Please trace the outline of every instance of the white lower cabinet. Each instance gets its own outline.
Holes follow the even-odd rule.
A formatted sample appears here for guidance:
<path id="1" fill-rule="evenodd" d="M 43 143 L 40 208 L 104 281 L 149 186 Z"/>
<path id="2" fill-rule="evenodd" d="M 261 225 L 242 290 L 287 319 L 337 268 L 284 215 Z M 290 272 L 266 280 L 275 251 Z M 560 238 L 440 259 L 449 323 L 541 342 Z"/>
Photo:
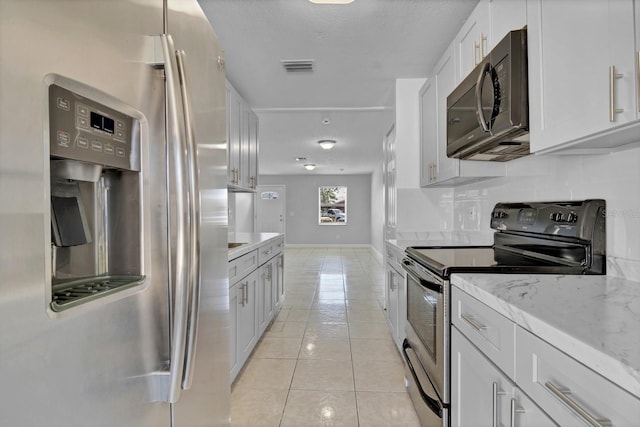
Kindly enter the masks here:
<path id="1" fill-rule="evenodd" d="M 230 339 L 231 381 L 234 380 L 263 334 L 277 314 L 283 303 L 285 294 L 284 273 L 284 237 L 268 242 L 254 250 L 230 261 L 229 266 L 229 278 L 231 285 L 229 294 L 230 328 Z"/>
<path id="2" fill-rule="evenodd" d="M 258 271 L 256 270 L 232 286 L 230 290 L 230 301 L 231 325 L 232 340 L 231 358 L 231 378 L 233 380 L 249 356 L 258 339 L 257 306 Z"/>
<path id="3" fill-rule="evenodd" d="M 391 244 L 387 243 L 385 248 L 386 252 L 385 273 L 385 305 L 387 320 L 395 343 L 400 352 L 405 336 L 405 326 L 407 314 L 406 301 L 406 289 L 404 269 L 401 266 L 401 262 L 404 252 L 399 248 Z"/>
<path id="4" fill-rule="evenodd" d="M 517 360 L 516 373 L 520 387 L 544 409 L 561 426 L 583 426 L 588 425 L 599 426 L 640 426 L 640 400 L 582 364 L 519 326 L 516 332 L 516 356 Z"/>
<path id="5" fill-rule="evenodd" d="M 274 315 L 275 305 L 275 296 L 277 292 L 275 289 L 276 279 L 275 281 L 276 269 L 276 259 L 274 258 L 260 267 L 259 272 L 258 301 L 259 305 L 258 309 L 259 329 L 260 336 L 266 329 Z"/>
<path id="6" fill-rule="evenodd" d="M 284 267 L 284 254 L 281 253 L 275 257 L 276 262 L 275 279 L 275 293 L 274 297 L 275 301 L 274 304 L 277 312 L 281 308 L 284 301 L 285 295 Z"/>
<path id="7" fill-rule="evenodd" d="M 456 327 L 452 327 L 451 349 L 452 353 L 452 385 L 451 408 L 451 427 L 480 426 L 538 427 L 557 425 L 536 405 L 499 369 L 482 354 Z"/>
<path id="8" fill-rule="evenodd" d="M 472 296 L 454 286 L 452 290 L 451 387 L 451 427 L 478 426 L 538 427 L 543 426 L 618 426 L 623 427 L 640 425 L 640 399 L 620 387 L 537 336 L 529 332 Z"/>

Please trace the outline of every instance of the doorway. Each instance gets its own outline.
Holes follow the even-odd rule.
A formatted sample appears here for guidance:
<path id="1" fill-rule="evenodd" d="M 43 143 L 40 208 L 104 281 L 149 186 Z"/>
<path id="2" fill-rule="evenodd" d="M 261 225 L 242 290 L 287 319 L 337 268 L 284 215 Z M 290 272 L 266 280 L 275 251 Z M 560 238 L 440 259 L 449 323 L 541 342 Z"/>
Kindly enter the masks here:
<path id="1" fill-rule="evenodd" d="M 283 185 L 272 185 L 268 186 L 257 186 L 257 232 L 270 232 L 285 233 L 285 195 L 286 187 Z"/>

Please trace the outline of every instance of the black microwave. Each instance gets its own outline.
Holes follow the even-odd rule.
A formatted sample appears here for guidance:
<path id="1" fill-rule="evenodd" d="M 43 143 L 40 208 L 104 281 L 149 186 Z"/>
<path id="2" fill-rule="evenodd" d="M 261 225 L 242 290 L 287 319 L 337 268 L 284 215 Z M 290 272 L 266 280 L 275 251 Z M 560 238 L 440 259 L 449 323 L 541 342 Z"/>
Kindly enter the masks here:
<path id="1" fill-rule="evenodd" d="M 526 28 L 508 33 L 458 86 L 451 93 L 447 98 L 447 156 L 460 159 L 473 160 L 507 161 L 530 154 L 529 141 L 527 50 L 527 35 Z"/>

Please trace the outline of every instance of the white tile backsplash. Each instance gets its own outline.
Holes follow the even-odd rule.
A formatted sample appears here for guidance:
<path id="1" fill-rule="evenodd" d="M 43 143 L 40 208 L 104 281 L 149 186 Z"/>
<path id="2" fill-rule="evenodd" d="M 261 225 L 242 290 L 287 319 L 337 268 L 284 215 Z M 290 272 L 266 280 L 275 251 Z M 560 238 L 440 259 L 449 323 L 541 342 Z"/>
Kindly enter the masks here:
<path id="1" fill-rule="evenodd" d="M 507 176 L 454 188 L 453 194 L 452 231 L 489 231 L 490 213 L 496 202 L 579 200 L 591 198 L 601 198 L 607 201 L 607 249 L 609 260 L 609 274 L 640 281 L 640 270 L 637 266 L 640 262 L 640 148 L 608 154 L 596 155 L 552 155 L 540 156 L 532 155 L 507 163 Z M 440 214 L 445 216 L 450 213 L 443 209 Z"/>

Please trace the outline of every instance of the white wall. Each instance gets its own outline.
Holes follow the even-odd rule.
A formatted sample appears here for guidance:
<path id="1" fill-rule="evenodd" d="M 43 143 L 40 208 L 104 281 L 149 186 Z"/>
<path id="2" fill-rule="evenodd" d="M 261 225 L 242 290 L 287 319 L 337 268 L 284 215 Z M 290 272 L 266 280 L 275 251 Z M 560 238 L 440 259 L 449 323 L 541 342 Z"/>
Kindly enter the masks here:
<path id="1" fill-rule="evenodd" d="M 371 206 L 371 175 L 260 175 L 260 185 L 286 185 L 285 239 L 287 244 L 314 245 L 371 245 Z M 319 186 L 347 186 L 347 223 L 343 225 L 318 225 L 319 210 L 318 197 Z"/>
<path id="2" fill-rule="evenodd" d="M 236 193 L 228 192 L 229 224 L 229 232 L 254 232 L 254 213 L 255 197 L 254 193 Z"/>
<path id="3" fill-rule="evenodd" d="M 454 230 L 478 231 L 489 231 L 490 213 L 497 201 L 556 201 L 595 198 L 605 199 L 607 203 L 607 249 L 609 257 L 619 258 L 619 263 L 626 264 L 626 261 L 640 262 L 640 148 L 610 154 L 583 156 L 564 156 L 556 155 L 538 156 L 532 155 L 507 163 L 507 176 L 455 188 L 454 195 Z M 608 273 L 612 275 L 624 275 L 611 271 L 610 264 Z"/>

